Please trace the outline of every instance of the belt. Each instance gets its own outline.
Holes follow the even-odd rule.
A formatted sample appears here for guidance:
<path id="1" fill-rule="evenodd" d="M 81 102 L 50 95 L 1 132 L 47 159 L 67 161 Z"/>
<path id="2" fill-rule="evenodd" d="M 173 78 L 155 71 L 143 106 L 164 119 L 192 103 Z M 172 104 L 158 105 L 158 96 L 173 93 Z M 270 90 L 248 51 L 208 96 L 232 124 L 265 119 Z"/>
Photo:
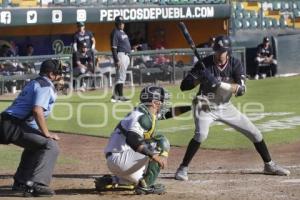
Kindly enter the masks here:
<path id="1" fill-rule="evenodd" d="M 9 120 L 18 122 L 22 122 L 23 120 L 13 116 L 5 112 L 1 113 L 1 119 L 4 120 Z"/>
<path id="2" fill-rule="evenodd" d="M 123 53 L 128 56 L 131 54 L 128 52 L 120 52 L 122 51 L 116 53 Z"/>
<path id="3" fill-rule="evenodd" d="M 112 154 L 112 152 L 107 152 L 105 155 L 105 157 L 106 159 L 110 157 Z"/>

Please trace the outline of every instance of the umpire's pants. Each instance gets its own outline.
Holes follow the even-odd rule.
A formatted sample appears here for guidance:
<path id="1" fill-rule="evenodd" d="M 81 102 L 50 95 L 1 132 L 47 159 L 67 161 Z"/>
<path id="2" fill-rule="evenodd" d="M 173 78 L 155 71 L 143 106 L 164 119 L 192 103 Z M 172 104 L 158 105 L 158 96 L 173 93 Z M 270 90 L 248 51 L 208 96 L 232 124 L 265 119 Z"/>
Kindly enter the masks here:
<path id="1" fill-rule="evenodd" d="M 59 152 L 58 144 L 55 140 L 47 138 L 41 135 L 39 131 L 31 127 L 26 124 L 19 121 L 8 119 L 1 119 L 1 134 L 8 134 L 13 135 L 13 140 L 7 141 L 25 149 L 22 154 L 20 163 L 14 177 L 15 180 L 21 183 L 25 183 L 30 180 L 31 181 L 45 185 L 49 185 L 52 178 L 54 168 Z"/>

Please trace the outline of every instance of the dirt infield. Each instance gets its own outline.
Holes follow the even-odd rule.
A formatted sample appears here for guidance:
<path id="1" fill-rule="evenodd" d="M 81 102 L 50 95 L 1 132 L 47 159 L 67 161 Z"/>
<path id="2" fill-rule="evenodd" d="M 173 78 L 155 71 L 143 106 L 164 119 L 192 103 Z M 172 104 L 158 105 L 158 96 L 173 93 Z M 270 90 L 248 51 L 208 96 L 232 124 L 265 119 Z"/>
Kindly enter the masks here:
<path id="1" fill-rule="evenodd" d="M 76 135 L 60 134 L 61 138 L 60 144 L 62 157 L 68 158 L 67 161 L 61 162 L 57 166 L 55 170 L 55 176 L 52 183 L 52 187 L 56 190 L 57 195 L 51 198 L 52 200 L 71 199 L 84 199 L 88 200 L 101 199 L 105 200 L 112 199 L 128 199 L 132 200 L 139 199 L 157 199 L 172 200 L 176 199 L 227 200 L 264 200 L 268 199 L 277 200 L 300 200 L 300 141 L 291 144 L 281 145 L 275 145 L 270 148 L 274 160 L 290 169 L 292 174 L 288 177 L 268 176 L 261 174 L 262 166 L 261 160 L 254 150 L 228 150 L 224 151 L 214 150 L 201 150 L 192 163 L 190 167 L 190 180 L 186 182 L 175 181 L 173 178 L 175 171 L 181 160 L 185 150 L 184 148 L 174 147 L 171 150 L 168 168 L 163 171 L 158 181 L 166 185 L 168 192 L 164 195 L 150 195 L 142 197 L 133 195 L 131 192 L 123 192 L 113 193 L 109 192 L 101 194 L 93 190 L 94 185 L 93 180 L 95 176 L 99 176 L 108 172 L 105 164 L 105 160 L 102 152 L 107 140 L 101 138 Z M 0 173 L 0 195 L 1 199 L 21 199 L 9 190 L 12 183 L 12 175 L 15 169 Z"/>

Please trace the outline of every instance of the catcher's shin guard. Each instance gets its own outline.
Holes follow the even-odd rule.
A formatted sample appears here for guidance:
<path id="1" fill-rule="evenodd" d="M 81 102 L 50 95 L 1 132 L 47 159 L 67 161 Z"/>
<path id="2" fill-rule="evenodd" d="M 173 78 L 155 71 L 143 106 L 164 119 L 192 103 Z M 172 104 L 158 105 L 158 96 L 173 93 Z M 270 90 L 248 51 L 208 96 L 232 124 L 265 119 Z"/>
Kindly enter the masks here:
<path id="1" fill-rule="evenodd" d="M 135 185 L 133 184 L 119 184 L 118 179 L 118 177 L 110 175 L 104 175 L 104 176 L 96 178 L 94 182 L 95 182 L 95 187 L 96 191 L 102 192 L 105 191 L 120 191 L 129 190 L 133 190 L 135 189 Z"/>

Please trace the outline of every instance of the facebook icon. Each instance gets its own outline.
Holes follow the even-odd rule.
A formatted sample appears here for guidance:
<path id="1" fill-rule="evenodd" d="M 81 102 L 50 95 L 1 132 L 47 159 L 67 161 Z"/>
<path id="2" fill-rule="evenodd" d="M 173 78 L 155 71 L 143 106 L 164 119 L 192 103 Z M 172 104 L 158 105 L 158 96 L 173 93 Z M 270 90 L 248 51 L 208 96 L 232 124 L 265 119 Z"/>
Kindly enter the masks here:
<path id="1" fill-rule="evenodd" d="M 0 14 L 0 23 L 5 24 L 10 24 L 11 22 L 11 12 L 9 11 L 2 11 Z"/>

